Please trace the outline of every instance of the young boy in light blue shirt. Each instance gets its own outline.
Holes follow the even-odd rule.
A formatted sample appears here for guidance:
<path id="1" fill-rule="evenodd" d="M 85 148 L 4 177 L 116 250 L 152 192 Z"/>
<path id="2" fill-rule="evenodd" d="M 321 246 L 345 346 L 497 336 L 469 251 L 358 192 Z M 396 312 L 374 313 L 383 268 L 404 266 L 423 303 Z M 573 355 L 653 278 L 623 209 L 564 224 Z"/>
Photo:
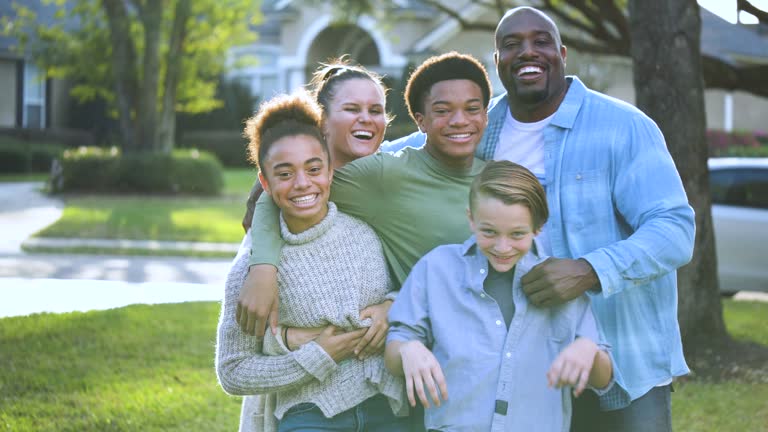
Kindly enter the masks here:
<path id="1" fill-rule="evenodd" d="M 518 431 L 522 430 L 569 431 L 571 407 L 570 387 L 577 397 L 587 386 L 600 393 L 607 391 L 615 379 L 611 360 L 598 329 L 587 297 L 583 296 L 557 307 L 539 308 L 529 303 L 521 288 L 520 278 L 544 258 L 537 254 L 534 239 L 549 216 L 543 187 L 528 169 L 508 161 L 489 162 L 474 180 L 470 192 L 468 215 L 470 227 L 474 234 L 463 244 L 439 246 L 423 257 L 414 267 L 389 312 L 390 327 L 385 356 L 388 368 L 395 374 L 404 375 L 410 404 L 415 407 L 417 397 L 425 409 L 424 424 L 428 431 Z"/>

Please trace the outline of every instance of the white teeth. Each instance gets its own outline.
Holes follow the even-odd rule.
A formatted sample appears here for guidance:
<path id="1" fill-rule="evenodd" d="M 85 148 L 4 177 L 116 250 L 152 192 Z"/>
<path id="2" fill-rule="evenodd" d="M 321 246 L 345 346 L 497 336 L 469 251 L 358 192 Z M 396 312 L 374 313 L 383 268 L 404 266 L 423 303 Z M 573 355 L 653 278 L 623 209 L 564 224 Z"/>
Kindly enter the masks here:
<path id="1" fill-rule="evenodd" d="M 461 139 L 469 137 L 471 135 L 468 133 L 464 133 L 462 134 L 457 134 L 449 135 L 449 138 L 454 139 Z"/>
<path id="2" fill-rule="evenodd" d="M 308 195 L 300 197 L 293 198 L 291 199 L 294 203 L 301 204 L 307 203 L 312 201 L 316 198 L 317 194 L 311 194 L 313 195 Z"/>
<path id="3" fill-rule="evenodd" d="M 525 66 L 518 71 L 518 76 L 522 76 L 523 74 L 530 73 L 541 73 L 542 69 L 538 67 L 534 66 Z"/>
<path id="4" fill-rule="evenodd" d="M 369 131 L 353 131 L 352 134 L 355 137 L 361 139 L 370 139 L 373 137 L 373 133 Z"/>

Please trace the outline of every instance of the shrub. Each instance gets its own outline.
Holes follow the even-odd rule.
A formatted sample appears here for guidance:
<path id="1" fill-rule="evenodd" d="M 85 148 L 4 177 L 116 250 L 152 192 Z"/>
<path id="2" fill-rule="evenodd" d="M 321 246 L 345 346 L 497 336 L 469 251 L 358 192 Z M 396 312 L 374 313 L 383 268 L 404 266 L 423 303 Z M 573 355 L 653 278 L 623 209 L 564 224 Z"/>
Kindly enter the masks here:
<path id="1" fill-rule="evenodd" d="M 768 152 L 768 134 L 762 131 L 752 132 L 727 132 L 720 130 L 707 130 L 706 135 L 709 154 L 710 157 L 740 156 L 745 157 L 764 157 Z"/>
<path id="2" fill-rule="evenodd" d="M 231 167 L 250 167 L 247 157 L 247 141 L 242 135 L 242 127 L 238 129 L 203 131 L 194 131 L 190 130 L 184 131 L 179 140 L 180 147 L 186 149 L 196 149 L 214 154 L 224 166 Z"/>
<path id="3" fill-rule="evenodd" d="M 60 156 L 62 152 L 62 148 L 56 145 L 35 143 L 31 142 L 22 142 L 7 138 L 3 138 L 0 142 L 0 173 L 39 173 L 50 172 L 52 161 Z"/>
<path id="4" fill-rule="evenodd" d="M 223 175 L 221 165 L 214 155 L 196 150 L 176 150 L 172 154 L 158 153 L 141 153 L 124 155 L 116 148 L 81 147 L 64 152 L 62 160 L 60 181 L 54 181 L 54 190 L 66 192 L 105 192 L 170 194 L 175 193 L 210 195 L 219 194 L 223 187 Z"/>

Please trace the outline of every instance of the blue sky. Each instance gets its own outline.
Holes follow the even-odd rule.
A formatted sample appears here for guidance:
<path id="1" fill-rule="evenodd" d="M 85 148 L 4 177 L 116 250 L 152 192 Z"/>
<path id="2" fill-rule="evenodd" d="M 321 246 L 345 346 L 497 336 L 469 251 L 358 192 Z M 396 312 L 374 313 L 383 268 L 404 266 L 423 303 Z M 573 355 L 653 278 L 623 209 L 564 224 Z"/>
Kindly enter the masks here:
<path id="1" fill-rule="evenodd" d="M 737 19 L 736 14 L 736 0 L 698 0 L 699 5 L 720 16 L 724 19 L 732 23 L 736 23 Z M 750 0 L 750 3 L 762 10 L 768 11 L 768 0 Z M 753 16 L 747 14 L 743 14 L 741 21 L 746 24 L 753 24 L 758 22 Z"/>

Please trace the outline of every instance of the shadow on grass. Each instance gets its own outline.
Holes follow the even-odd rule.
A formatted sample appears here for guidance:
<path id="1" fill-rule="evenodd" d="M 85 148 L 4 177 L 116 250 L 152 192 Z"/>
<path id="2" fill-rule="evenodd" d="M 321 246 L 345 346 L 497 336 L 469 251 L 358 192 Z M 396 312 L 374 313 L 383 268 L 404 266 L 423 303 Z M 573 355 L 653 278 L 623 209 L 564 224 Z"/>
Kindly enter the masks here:
<path id="1" fill-rule="evenodd" d="M 761 383 L 768 384 L 768 347 L 751 341 L 745 341 L 728 338 L 727 340 L 691 351 L 685 354 L 692 372 L 691 378 L 715 383 L 735 380 L 752 383 Z"/>

